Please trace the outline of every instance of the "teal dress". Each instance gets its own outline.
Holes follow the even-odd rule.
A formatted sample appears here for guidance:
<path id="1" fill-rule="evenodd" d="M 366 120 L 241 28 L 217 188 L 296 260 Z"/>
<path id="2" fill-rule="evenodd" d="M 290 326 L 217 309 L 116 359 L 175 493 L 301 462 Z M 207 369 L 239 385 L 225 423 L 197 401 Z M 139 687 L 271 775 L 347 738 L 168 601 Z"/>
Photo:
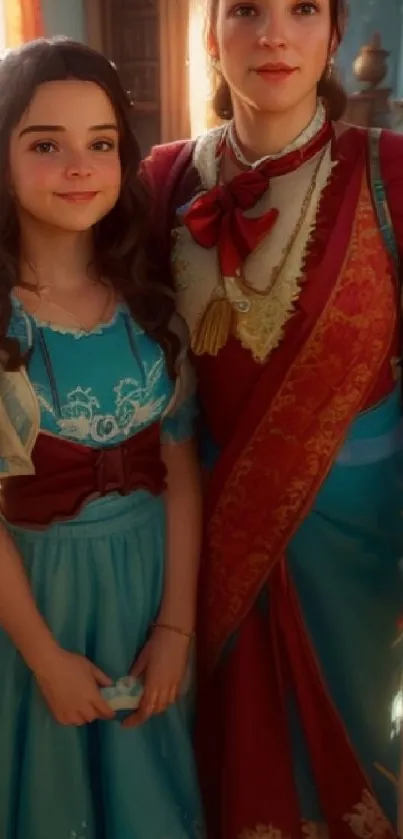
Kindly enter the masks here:
<path id="1" fill-rule="evenodd" d="M 203 835 L 200 803 L 191 743 L 189 693 L 167 711 L 135 729 L 123 730 L 117 721 L 101 721 L 81 727 L 64 727 L 55 721 L 26 665 L 6 634 L 0 630 L 0 738 L 2 759 L 0 773 L 0 839 L 199 839 Z M 76 518 L 41 531 L 9 527 L 28 574 L 39 609 L 62 647 L 86 656 L 115 680 L 125 675 L 144 644 L 150 625 L 159 609 L 162 593 L 165 544 L 164 498 L 137 491 L 126 497 L 114 494 L 89 503 Z M 32 348 L 28 371 L 41 408 L 41 429 L 85 445 L 97 447 L 115 445 L 160 420 L 162 440 L 174 444 L 192 436 L 193 398 L 186 395 L 171 409 L 174 384 L 169 380 L 161 348 L 132 320 L 124 306 L 120 306 L 111 322 L 87 334 L 58 329 L 32 319 L 14 300 L 9 335 L 18 338 L 23 349 Z"/>

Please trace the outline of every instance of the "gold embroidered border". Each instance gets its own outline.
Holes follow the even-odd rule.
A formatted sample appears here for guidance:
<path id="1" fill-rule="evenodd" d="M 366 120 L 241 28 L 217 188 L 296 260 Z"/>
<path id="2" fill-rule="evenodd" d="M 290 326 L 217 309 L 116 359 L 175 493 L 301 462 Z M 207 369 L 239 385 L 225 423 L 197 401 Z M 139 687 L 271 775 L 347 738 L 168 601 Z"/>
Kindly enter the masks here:
<path id="1" fill-rule="evenodd" d="M 353 420 L 360 411 L 389 352 L 396 321 L 396 303 L 395 284 L 374 215 L 371 198 L 364 174 L 351 238 L 342 270 L 328 302 L 306 344 L 292 365 L 279 391 L 229 476 L 208 528 L 208 561 L 204 584 L 207 588 L 206 612 L 204 616 L 206 664 L 213 666 L 223 645 L 245 616 L 274 564 L 282 555 L 289 541 L 309 511 Z"/>

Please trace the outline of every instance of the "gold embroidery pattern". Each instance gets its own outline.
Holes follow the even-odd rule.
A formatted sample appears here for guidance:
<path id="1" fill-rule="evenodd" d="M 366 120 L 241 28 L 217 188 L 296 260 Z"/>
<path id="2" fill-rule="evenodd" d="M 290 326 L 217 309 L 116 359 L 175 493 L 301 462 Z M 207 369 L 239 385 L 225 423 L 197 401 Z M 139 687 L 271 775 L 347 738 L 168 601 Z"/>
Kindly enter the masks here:
<path id="1" fill-rule="evenodd" d="M 368 790 L 364 790 L 361 802 L 356 805 L 351 813 L 345 816 L 344 820 L 351 830 L 352 835 L 360 839 L 394 839 L 395 835 L 372 794 Z M 272 825 L 257 825 L 255 829 L 244 829 L 237 839 L 290 839 L 290 837 Z M 329 839 L 328 828 L 323 824 L 311 822 L 302 822 L 302 834 L 305 839 Z"/>
<path id="2" fill-rule="evenodd" d="M 282 831 L 278 830 L 271 825 L 257 825 L 255 830 L 249 830 L 247 829 L 241 832 L 238 839 L 290 839 Z"/>
<path id="3" fill-rule="evenodd" d="M 336 163 L 332 163 L 330 145 L 318 161 L 312 161 L 313 168 L 310 175 L 314 181 L 312 192 L 302 221 L 295 233 L 295 237 L 278 276 L 267 294 L 253 291 L 254 279 L 276 271 L 275 263 L 271 268 L 273 246 L 271 234 L 245 260 L 244 271 L 251 289 L 245 292 L 240 287 L 236 277 L 224 277 L 224 293 L 232 305 L 233 313 L 231 329 L 245 349 L 249 350 L 256 361 L 262 363 L 281 342 L 287 323 L 294 314 L 295 306 L 301 292 L 306 254 L 313 235 L 320 200 Z M 172 265 L 178 297 L 178 307 L 188 324 L 194 350 L 201 343 L 197 338 L 209 308 L 216 298 L 222 298 L 216 248 L 206 250 L 195 243 L 186 227 L 179 227 L 174 232 L 172 252 Z M 264 199 L 250 215 L 255 215 L 269 209 Z M 281 254 L 279 266 L 285 257 Z"/>
<path id="4" fill-rule="evenodd" d="M 272 825 L 257 825 L 254 830 L 245 830 L 239 835 L 238 839 L 291 839 L 281 831 L 277 829 Z M 328 830 L 325 825 L 312 822 L 302 822 L 302 834 L 305 839 L 329 839 L 329 835 Z"/>
<path id="5" fill-rule="evenodd" d="M 395 835 L 390 826 L 390 825 L 372 794 L 367 790 L 364 789 L 361 802 L 354 807 L 352 812 L 346 815 L 344 820 L 350 827 L 353 835 L 361 839 L 394 839 Z"/>
<path id="6" fill-rule="evenodd" d="M 300 296 L 306 255 L 314 230 L 320 199 L 332 173 L 333 167 L 329 148 L 325 152 L 317 170 L 313 172 L 314 186 L 302 223 L 297 231 L 284 264 L 273 286 L 266 295 L 255 293 L 241 294 L 235 282 L 235 294 L 237 314 L 234 332 L 244 347 L 250 351 L 257 362 L 264 363 L 272 351 L 277 348 L 283 339 L 286 326 L 295 311 L 295 304 Z M 231 301 L 234 292 L 232 286 L 227 284 L 227 295 Z M 239 307 L 244 301 L 244 311 Z"/>
<path id="7" fill-rule="evenodd" d="M 204 589 L 209 593 L 204 619 L 206 664 L 213 666 L 223 645 L 237 627 L 256 596 L 274 563 L 280 559 L 288 542 L 306 516 L 344 438 L 350 422 L 359 412 L 389 351 L 396 320 L 395 286 L 374 216 L 370 195 L 364 174 L 354 225 L 345 262 L 332 294 L 309 339 L 292 365 L 272 404 L 230 473 L 209 525 L 209 561 L 205 571 Z M 264 492 L 267 498 L 265 507 L 255 503 L 256 493 Z"/>
<path id="8" fill-rule="evenodd" d="M 308 822 L 303 825 L 303 833 L 304 839 L 329 839 L 329 832 L 327 827 L 323 824 Z"/>
<path id="9" fill-rule="evenodd" d="M 287 323 L 295 312 L 295 305 L 301 293 L 306 255 L 315 227 L 318 209 L 322 194 L 331 176 L 336 163 L 331 160 L 330 144 L 321 157 L 310 162 L 305 176 L 312 178 L 314 184 L 302 222 L 298 228 L 298 216 L 294 219 L 297 224 L 296 234 L 283 265 L 284 251 L 274 246 L 273 234 L 281 242 L 285 241 L 290 232 L 287 226 L 283 228 L 284 217 L 290 215 L 286 208 L 280 210 L 281 222 L 276 223 L 274 233 L 267 236 L 263 241 L 247 258 L 244 266 L 245 278 L 251 288 L 246 292 L 241 289 L 236 277 L 223 277 L 226 299 L 221 288 L 216 248 L 209 250 L 202 248 L 194 242 L 187 228 L 183 226 L 178 227 L 173 233 L 172 265 L 178 297 L 178 309 L 189 325 L 193 348 L 197 353 L 205 351 L 205 343 L 200 341 L 200 328 L 211 305 L 231 301 L 233 312 L 226 332 L 232 331 L 259 364 L 264 362 L 275 348 L 281 343 Z M 194 162 L 197 167 L 204 188 L 211 189 L 214 185 L 217 177 L 215 149 L 221 135 L 211 132 L 196 145 Z M 272 288 L 263 296 L 255 278 L 268 277 L 282 266 Z M 268 210 L 271 204 L 267 193 L 247 215 L 256 216 Z M 297 206 L 306 196 L 306 181 L 303 177 L 297 190 Z M 286 178 L 280 178 L 283 196 L 285 191 L 290 190 L 290 200 L 293 201 L 293 187 Z M 214 179 L 211 172 L 215 166 Z M 256 294 L 252 289 L 256 284 Z"/>

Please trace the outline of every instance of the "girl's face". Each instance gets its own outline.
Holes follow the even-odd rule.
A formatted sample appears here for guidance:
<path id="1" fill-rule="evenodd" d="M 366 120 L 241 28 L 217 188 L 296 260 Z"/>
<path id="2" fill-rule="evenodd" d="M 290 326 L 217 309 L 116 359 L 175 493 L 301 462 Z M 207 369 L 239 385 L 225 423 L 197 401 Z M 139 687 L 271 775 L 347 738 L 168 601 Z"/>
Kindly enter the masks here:
<path id="1" fill-rule="evenodd" d="M 300 0 L 254 0 L 250 2 L 235 2 L 231 0 L 218 0 L 216 19 L 210 31 L 209 44 L 210 53 L 219 60 L 222 73 L 230 88 L 234 104 L 242 102 L 258 111 L 269 113 L 283 113 L 315 100 L 317 84 L 325 69 L 329 55 L 331 36 L 330 0 L 314 0 L 307 2 Z"/>
<path id="2" fill-rule="evenodd" d="M 36 91 L 30 104 L 11 136 L 9 163 L 10 186 L 20 220 L 26 219 L 67 232 L 76 232 L 88 230 L 111 210 L 118 200 L 121 182 L 121 168 L 118 146 L 118 128 L 115 112 L 107 95 L 96 83 L 76 80 L 45 82 Z"/>

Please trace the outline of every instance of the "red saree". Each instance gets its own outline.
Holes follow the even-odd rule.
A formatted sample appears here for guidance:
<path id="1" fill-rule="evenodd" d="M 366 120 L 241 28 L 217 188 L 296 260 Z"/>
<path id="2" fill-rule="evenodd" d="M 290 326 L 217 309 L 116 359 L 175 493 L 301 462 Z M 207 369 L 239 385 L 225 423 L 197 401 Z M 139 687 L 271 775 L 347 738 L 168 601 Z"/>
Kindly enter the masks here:
<path id="1" fill-rule="evenodd" d="M 201 779 L 207 809 L 208 839 L 295 839 L 316 835 L 301 820 L 287 719 L 287 696 L 292 692 L 298 706 L 321 807 L 330 839 L 351 839 L 356 836 L 392 839 L 397 835 L 379 807 L 325 685 L 302 616 L 298 598 L 287 569 L 286 547 L 308 514 L 353 421 L 364 408 L 373 405 L 393 388 L 391 361 L 397 350 L 396 280 L 377 225 L 367 181 L 366 137 L 362 131 L 348 131 L 338 140 L 338 166 L 322 198 L 315 235 L 306 262 L 304 283 L 295 317 L 289 322 L 285 339 L 262 369 L 233 338 L 217 357 L 195 357 L 201 397 L 211 432 L 222 453 L 211 477 L 207 501 L 206 544 L 201 573 L 199 639 L 200 686 L 197 742 Z M 270 603 L 269 617 L 259 607 L 257 598 L 264 590 Z"/>
<path id="2" fill-rule="evenodd" d="M 322 203 L 322 229 L 308 263 L 300 312 L 279 349 L 256 378 L 245 406 L 234 412 L 239 420 L 213 473 L 208 500 L 206 555 L 201 577 L 200 656 L 202 671 L 198 747 L 211 837 L 252 839 L 261 831 L 261 835 L 298 838 L 304 836 L 295 787 L 286 716 L 286 694 L 291 687 L 298 705 L 323 814 L 331 839 L 349 839 L 355 835 L 354 820 L 361 807 L 378 807 L 324 684 L 301 615 L 298 600 L 287 571 L 285 548 L 311 507 L 353 419 L 367 404 L 375 401 L 377 388 L 391 389 L 389 363 L 395 338 L 396 314 L 395 282 L 377 227 L 367 184 L 365 142 L 356 136 L 355 161 L 344 197 L 336 194 L 347 162 L 342 163 Z M 207 371 L 211 358 L 198 359 L 199 374 L 215 439 L 226 424 L 216 398 L 206 393 L 212 380 Z M 234 341 L 214 364 L 221 366 L 223 379 L 235 365 L 242 371 Z M 270 623 L 256 605 L 256 598 L 266 584 L 270 601 Z M 396 835 L 379 809 L 376 818 L 380 839 Z M 332 216 L 332 229 L 325 230 L 324 214 L 333 190 L 333 209 L 340 201 L 337 216 Z M 237 643 L 217 668 L 221 650 L 236 631 Z"/>

